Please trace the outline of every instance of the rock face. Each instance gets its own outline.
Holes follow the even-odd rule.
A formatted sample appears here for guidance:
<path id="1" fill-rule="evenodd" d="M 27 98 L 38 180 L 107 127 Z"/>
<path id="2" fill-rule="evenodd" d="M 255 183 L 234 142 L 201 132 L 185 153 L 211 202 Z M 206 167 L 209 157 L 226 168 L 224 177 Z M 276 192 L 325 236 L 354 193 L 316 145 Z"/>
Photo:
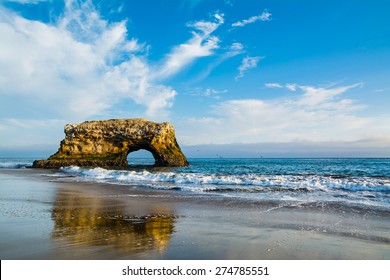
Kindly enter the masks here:
<path id="1" fill-rule="evenodd" d="M 65 139 L 61 141 L 61 145 L 58 151 L 46 160 L 38 160 L 33 162 L 33 167 L 40 168 L 55 168 L 72 165 L 94 167 L 126 167 L 128 163 L 126 158 L 129 153 L 142 149 L 151 152 L 155 160 L 155 166 L 188 166 L 188 162 L 177 143 L 173 127 L 169 122 L 159 123 L 151 122 L 144 119 L 112 119 L 114 120 L 94 121 L 87 121 L 80 124 L 69 124 L 65 126 Z"/>

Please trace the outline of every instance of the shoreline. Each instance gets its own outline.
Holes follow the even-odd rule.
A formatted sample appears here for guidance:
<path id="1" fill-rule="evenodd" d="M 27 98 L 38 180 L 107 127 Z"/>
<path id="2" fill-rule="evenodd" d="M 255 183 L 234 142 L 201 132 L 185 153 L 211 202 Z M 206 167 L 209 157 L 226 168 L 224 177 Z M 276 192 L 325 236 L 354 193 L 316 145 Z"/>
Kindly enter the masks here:
<path id="1" fill-rule="evenodd" d="M 0 218 L 3 226 L 0 230 L 0 259 L 269 259 L 390 259 L 390 219 L 388 215 L 379 211 L 367 211 L 363 209 L 310 204 L 286 205 L 268 202 L 252 202 L 241 200 L 230 200 L 226 197 L 199 195 L 187 195 L 180 192 L 148 189 L 132 186 L 85 182 L 59 182 L 48 176 L 41 176 L 55 171 L 32 169 L 6 170 L 0 170 L 1 211 Z"/>

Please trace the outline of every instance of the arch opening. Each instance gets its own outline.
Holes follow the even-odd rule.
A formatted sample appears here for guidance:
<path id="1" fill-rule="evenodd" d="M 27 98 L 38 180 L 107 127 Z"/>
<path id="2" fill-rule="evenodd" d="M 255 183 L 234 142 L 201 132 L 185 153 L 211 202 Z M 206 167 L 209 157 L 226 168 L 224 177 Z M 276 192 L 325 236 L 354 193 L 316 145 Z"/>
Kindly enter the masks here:
<path id="1" fill-rule="evenodd" d="M 149 151 L 145 149 L 139 149 L 137 150 L 129 151 L 126 158 L 128 163 L 128 166 L 153 166 L 156 164 L 156 160 L 153 154 Z"/>

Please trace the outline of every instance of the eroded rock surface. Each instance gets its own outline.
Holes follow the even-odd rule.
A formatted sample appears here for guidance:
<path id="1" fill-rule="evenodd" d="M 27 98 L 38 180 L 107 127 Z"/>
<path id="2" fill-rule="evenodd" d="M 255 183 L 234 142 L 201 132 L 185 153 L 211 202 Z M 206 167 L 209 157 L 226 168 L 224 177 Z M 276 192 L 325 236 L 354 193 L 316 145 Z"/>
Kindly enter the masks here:
<path id="1" fill-rule="evenodd" d="M 88 121 L 78 124 L 69 124 L 65 126 L 65 139 L 61 141 L 61 145 L 58 151 L 46 160 L 38 160 L 33 162 L 33 167 L 42 168 L 55 168 L 72 165 L 94 167 L 124 167 L 128 165 L 127 159 L 127 155 L 132 152 L 143 149 L 151 152 L 154 157 L 156 166 L 187 166 L 188 162 L 177 143 L 173 126 L 168 122 L 160 123 L 151 122 L 144 119 L 112 119 L 114 120 L 92 121 Z"/>

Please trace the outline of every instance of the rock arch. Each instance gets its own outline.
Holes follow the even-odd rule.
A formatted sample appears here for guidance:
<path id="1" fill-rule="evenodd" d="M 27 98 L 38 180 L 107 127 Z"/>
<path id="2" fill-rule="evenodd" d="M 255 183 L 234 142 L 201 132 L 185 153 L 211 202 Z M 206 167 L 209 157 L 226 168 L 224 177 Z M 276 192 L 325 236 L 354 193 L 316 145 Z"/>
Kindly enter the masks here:
<path id="1" fill-rule="evenodd" d="M 33 167 L 42 168 L 55 168 L 72 165 L 94 167 L 126 167 L 128 164 L 127 159 L 127 155 L 135 151 L 142 149 L 149 151 L 153 156 L 155 160 L 155 166 L 188 166 L 188 162 L 181 150 L 176 139 L 173 127 L 169 122 L 159 123 L 151 122 L 144 119 L 112 119 L 114 120 L 94 121 L 87 121 L 80 124 L 69 124 L 65 126 L 65 139 L 61 141 L 60 149 L 46 160 L 38 160 L 33 162 Z"/>

